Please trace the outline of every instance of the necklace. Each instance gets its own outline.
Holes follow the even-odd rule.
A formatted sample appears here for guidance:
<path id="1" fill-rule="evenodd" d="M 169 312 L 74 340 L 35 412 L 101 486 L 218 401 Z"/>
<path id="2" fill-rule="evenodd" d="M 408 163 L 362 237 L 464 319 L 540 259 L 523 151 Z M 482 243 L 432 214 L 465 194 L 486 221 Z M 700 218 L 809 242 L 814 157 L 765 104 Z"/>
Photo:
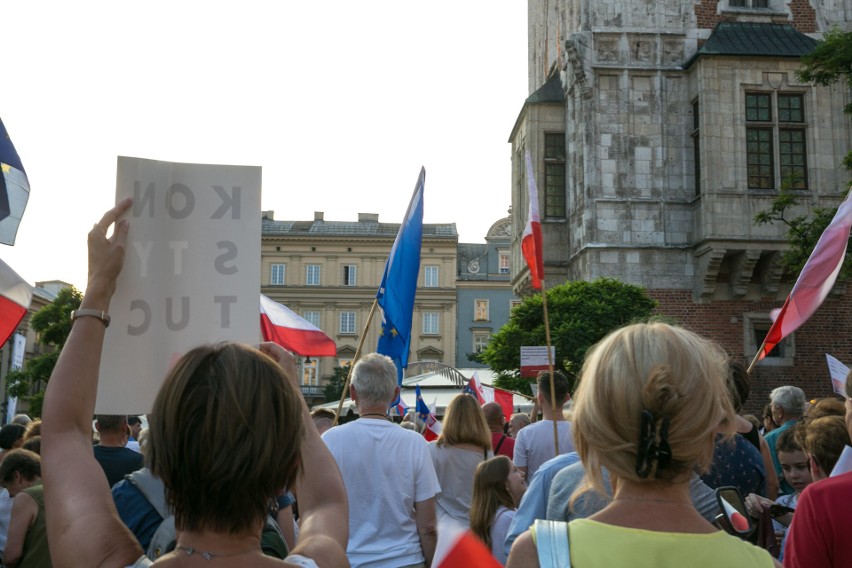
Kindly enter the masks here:
<path id="1" fill-rule="evenodd" d="M 253 546 L 249 548 L 239 551 L 225 554 L 211 551 L 202 551 L 198 550 L 194 547 L 189 547 L 181 545 L 175 546 L 175 550 L 181 550 L 185 551 L 186 556 L 191 556 L 194 554 L 200 555 L 204 560 L 209 561 L 215 558 L 219 558 L 232 557 L 241 555 L 258 550 L 259 546 Z"/>
<path id="2" fill-rule="evenodd" d="M 374 413 L 366 413 L 359 416 L 362 417 L 379 417 L 388 421 L 392 421 L 391 420 L 386 414 Z"/>
<path id="3" fill-rule="evenodd" d="M 628 496 L 623 496 L 612 499 L 612 502 L 621 501 L 631 501 L 662 504 L 668 504 L 687 507 L 694 508 L 693 504 L 678 500 L 671 499 L 651 498 L 632 497 Z"/>

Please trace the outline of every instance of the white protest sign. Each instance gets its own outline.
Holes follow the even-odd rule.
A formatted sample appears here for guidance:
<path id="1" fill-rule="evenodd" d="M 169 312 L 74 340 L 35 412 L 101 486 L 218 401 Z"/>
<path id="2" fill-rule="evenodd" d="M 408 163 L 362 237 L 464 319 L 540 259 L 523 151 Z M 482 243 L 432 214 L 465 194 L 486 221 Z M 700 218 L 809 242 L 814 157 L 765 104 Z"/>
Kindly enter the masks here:
<path id="1" fill-rule="evenodd" d="M 521 377 L 536 377 L 540 371 L 548 370 L 549 366 L 548 351 L 547 346 L 521 346 L 521 352 L 520 356 L 521 362 Z M 551 358 L 555 363 L 555 347 L 551 346 L 550 350 Z"/>
<path id="2" fill-rule="evenodd" d="M 845 392 L 845 387 L 846 377 L 849 371 L 849 368 L 837 359 L 826 353 L 826 358 L 830 374 L 833 389 L 836 394 L 845 398 L 848 398 Z"/>
<path id="3" fill-rule="evenodd" d="M 107 414 L 140 414 L 148 412 L 167 372 L 180 356 L 199 344 L 231 340 L 257 345 L 260 339 L 259 293 L 260 285 L 260 205 L 261 171 L 260 167 L 186 164 L 118 157 L 116 202 L 130 196 L 134 202 L 127 216 L 130 222 L 125 260 L 110 307 L 111 323 L 106 335 L 101 366 L 96 412 Z"/>

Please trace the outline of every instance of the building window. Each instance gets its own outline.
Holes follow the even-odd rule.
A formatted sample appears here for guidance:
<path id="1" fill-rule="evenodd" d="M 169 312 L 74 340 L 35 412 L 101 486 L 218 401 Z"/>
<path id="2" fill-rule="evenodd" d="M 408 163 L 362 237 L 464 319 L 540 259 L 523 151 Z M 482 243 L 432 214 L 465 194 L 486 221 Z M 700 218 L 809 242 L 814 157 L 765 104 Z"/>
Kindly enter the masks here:
<path id="1" fill-rule="evenodd" d="M 439 313 L 433 312 L 423 313 L 423 325 L 422 327 L 424 335 L 435 335 L 439 334 Z"/>
<path id="2" fill-rule="evenodd" d="M 270 264 L 270 285 L 285 285 L 286 264 Z"/>
<path id="3" fill-rule="evenodd" d="M 566 218 L 566 203 L 565 196 L 566 192 L 565 179 L 565 133 L 545 133 L 544 175 L 545 188 L 544 197 L 544 217 L 549 218 Z"/>
<path id="4" fill-rule="evenodd" d="M 319 286 L 320 282 L 321 266 L 314 264 L 310 264 L 306 266 L 306 285 L 311 286 Z"/>
<path id="5" fill-rule="evenodd" d="M 500 274 L 510 274 L 510 255 L 507 253 L 500 253 L 498 257 L 498 270 Z"/>
<path id="6" fill-rule="evenodd" d="M 769 8 L 769 0 L 729 0 L 729 7 L 757 8 Z"/>
<path id="7" fill-rule="evenodd" d="M 694 173 L 695 195 L 700 195 L 701 191 L 701 172 L 700 149 L 700 109 L 699 102 L 697 99 L 693 104 L 693 130 L 692 134 L 693 142 L 694 166 Z"/>
<path id="8" fill-rule="evenodd" d="M 318 361 L 315 359 L 307 359 L 302 362 L 302 386 L 318 386 Z"/>
<path id="9" fill-rule="evenodd" d="M 343 265 L 343 286 L 356 286 L 357 265 Z"/>
<path id="10" fill-rule="evenodd" d="M 320 327 L 321 311 L 304 311 L 303 314 L 303 318 L 307 321 L 313 325 L 318 328 Z"/>
<path id="11" fill-rule="evenodd" d="M 748 188 L 753 189 L 774 189 L 780 187 L 788 187 L 794 189 L 808 189 L 806 133 L 804 118 L 804 96 L 800 94 L 790 94 L 770 92 L 746 94 L 746 152 L 748 179 Z M 778 111 L 773 113 L 773 107 Z"/>
<path id="12" fill-rule="evenodd" d="M 744 350 L 749 358 L 754 356 L 762 344 L 772 324 L 770 317 L 765 313 L 747 313 L 743 315 L 744 329 Z M 795 334 L 793 333 L 784 338 L 762 361 L 760 365 L 775 366 L 790 366 L 794 365 L 795 349 Z"/>
<path id="13" fill-rule="evenodd" d="M 345 369 L 347 369 L 351 366 L 352 362 L 352 358 L 339 358 L 338 361 L 338 367 Z"/>
<path id="14" fill-rule="evenodd" d="M 432 265 L 424 266 L 424 287 L 439 287 L 439 267 Z"/>
<path id="15" fill-rule="evenodd" d="M 474 353 L 480 353 L 486 346 L 491 336 L 490 332 L 484 331 L 474 331 L 473 334 L 473 338 L 472 342 L 473 348 Z"/>
<path id="16" fill-rule="evenodd" d="M 341 312 L 339 320 L 339 334 L 356 334 L 356 312 Z"/>
<path id="17" fill-rule="evenodd" d="M 516 307 L 519 306 L 524 302 L 521 300 L 515 299 L 511 299 L 513 300 L 510 300 L 510 313 L 511 315 L 511 311 Z"/>
<path id="18" fill-rule="evenodd" d="M 475 299 L 474 302 L 474 321 L 489 321 L 489 300 L 485 299 Z"/>

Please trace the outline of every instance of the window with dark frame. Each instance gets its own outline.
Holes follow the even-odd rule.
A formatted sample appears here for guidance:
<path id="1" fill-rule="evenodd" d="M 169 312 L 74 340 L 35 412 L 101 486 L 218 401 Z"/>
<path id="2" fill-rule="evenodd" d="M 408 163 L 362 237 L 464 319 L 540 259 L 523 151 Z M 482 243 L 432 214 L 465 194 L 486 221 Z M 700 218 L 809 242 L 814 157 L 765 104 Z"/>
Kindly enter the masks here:
<path id="1" fill-rule="evenodd" d="M 544 213 L 545 218 L 566 218 L 565 177 L 565 133 L 545 133 L 544 178 L 545 178 Z"/>
<path id="2" fill-rule="evenodd" d="M 343 265 L 343 286 L 356 286 L 357 276 L 357 265 Z"/>
<path id="3" fill-rule="evenodd" d="M 803 95 L 784 93 L 746 93 L 746 141 L 747 183 L 749 189 L 776 189 L 779 184 L 795 189 L 808 189 L 806 132 L 804 122 Z M 776 112 L 773 112 L 773 98 L 775 103 Z"/>

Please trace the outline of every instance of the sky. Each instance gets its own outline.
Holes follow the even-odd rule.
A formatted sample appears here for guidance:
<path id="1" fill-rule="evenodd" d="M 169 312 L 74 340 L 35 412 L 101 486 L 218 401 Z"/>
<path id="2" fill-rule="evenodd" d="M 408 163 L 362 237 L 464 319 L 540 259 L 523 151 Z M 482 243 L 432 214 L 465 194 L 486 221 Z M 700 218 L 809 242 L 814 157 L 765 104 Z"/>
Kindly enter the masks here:
<path id="1" fill-rule="evenodd" d="M 380 222 L 401 222 L 421 166 L 425 166 L 424 223 L 456 223 L 461 242 L 482 242 L 491 224 L 509 214 L 511 161 L 509 135 L 527 94 L 527 3 L 522 0 L 367 0 L 198 2 L 187 0 L 47 2 L 4 2 L 0 51 L 3 55 L 0 115 L 26 169 L 32 192 L 13 248 L 0 244 L 0 257 L 27 281 L 64 280 L 84 290 L 86 279 L 86 233 L 114 202 L 117 155 L 177 162 L 262 166 L 263 178 L 261 205 L 279 220 L 312 220 L 315 211 L 324 211 L 326 220 L 355 221 L 359 212 L 378 213 Z"/>

